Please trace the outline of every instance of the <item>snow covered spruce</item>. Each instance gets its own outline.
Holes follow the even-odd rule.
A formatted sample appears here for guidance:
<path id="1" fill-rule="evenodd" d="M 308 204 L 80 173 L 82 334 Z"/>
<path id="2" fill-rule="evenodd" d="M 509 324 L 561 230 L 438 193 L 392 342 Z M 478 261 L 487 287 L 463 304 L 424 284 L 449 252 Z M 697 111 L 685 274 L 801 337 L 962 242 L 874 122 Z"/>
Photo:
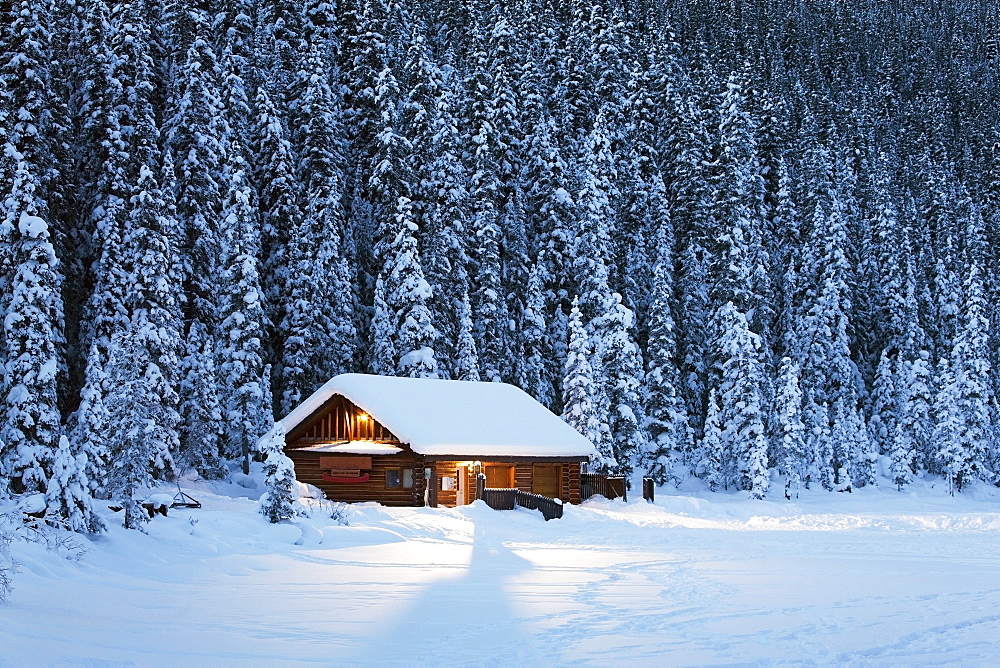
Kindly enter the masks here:
<path id="1" fill-rule="evenodd" d="M 278 421 L 258 444 L 258 449 L 264 458 L 265 491 L 260 500 L 260 513 L 273 523 L 294 517 L 298 512 L 297 508 L 299 492 L 295 479 L 293 462 L 284 454 L 285 434 L 284 425 Z"/>

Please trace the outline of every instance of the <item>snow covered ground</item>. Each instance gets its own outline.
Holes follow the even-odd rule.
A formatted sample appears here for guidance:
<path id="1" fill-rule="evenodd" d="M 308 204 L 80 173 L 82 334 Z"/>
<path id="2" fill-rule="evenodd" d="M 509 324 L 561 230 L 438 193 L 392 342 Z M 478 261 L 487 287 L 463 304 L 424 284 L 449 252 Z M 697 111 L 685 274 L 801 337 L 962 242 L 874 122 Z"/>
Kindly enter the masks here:
<path id="1" fill-rule="evenodd" d="M 565 665 L 946 664 L 987 665 L 1000 659 L 1000 490 L 983 486 L 954 499 L 929 482 L 918 482 L 911 491 L 863 490 L 850 494 L 807 492 L 796 502 L 751 502 L 741 495 L 660 489 L 656 503 L 592 501 L 549 523 L 529 511 L 495 512 L 479 503 L 460 509 L 390 509 L 368 504 L 349 509 L 349 526 L 339 526 L 322 511 L 290 524 L 270 525 L 256 513 L 255 491 L 235 486 L 186 486 L 205 506 L 153 519 L 147 535 L 119 528 L 120 519 L 108 512 L 111 531 L 95 540 L 79 539 L 89 550 L 77 561 L 35 545 L 15 542 L 14 555 L 21 564 L 9 602 L 0 608 L 0 666 L 404 665 Z"/>

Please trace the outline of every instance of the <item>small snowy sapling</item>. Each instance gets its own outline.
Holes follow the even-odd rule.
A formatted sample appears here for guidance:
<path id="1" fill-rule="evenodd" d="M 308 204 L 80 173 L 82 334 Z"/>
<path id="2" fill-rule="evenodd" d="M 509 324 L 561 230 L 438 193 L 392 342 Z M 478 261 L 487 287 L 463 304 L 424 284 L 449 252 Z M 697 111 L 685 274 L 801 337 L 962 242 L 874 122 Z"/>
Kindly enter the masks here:
<path id="1" fill-rule="evenodd" d="M 282 423 L 278 422 L 258 443 L 259 452 L 266 457 L 264 464 L 265 482 L 265 492 L 260 499 L 260 511 L 272 524 L 296 516 L 297 492 L 293 463 L 283 452 L 285 432 Z"/>

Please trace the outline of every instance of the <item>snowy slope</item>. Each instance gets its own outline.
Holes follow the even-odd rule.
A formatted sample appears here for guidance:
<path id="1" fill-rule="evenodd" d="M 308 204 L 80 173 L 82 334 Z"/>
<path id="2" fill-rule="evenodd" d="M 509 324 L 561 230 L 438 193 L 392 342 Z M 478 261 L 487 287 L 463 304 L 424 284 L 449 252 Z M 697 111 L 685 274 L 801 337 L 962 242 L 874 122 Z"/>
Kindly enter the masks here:
<path id="1" fill-rule="evenodd" d="M 656 504 L 597 501 L 566 509 L 565 519 L 549 522 L 528 511 L 495 512 L 479 503 L 459 509 L 392 509 L 363 504 L 349 509 L 349 526 L 339 526 L 320 511 L 294 523 L 269 525 L 255 512 L 254 491 L 236 487 L 192 490 L 205 504 L 201 510 L 177 510 L 148 524 L 148 535 L 117 528 L 91 542 L 79 562 L 22 542 L 13 547 L 22 566 L 8 604 L 0 609 L 0 665 L 498 665 L 857 664 L 991 664 L 1000 654 L 1000 505 L 994 488 L 981 487 L 954 499 L 922 480 L 914 493 L 868 490 L 852 494 L 808 492 L 797 502 L 750 502 L 740 495 L 661 489 Z"/>

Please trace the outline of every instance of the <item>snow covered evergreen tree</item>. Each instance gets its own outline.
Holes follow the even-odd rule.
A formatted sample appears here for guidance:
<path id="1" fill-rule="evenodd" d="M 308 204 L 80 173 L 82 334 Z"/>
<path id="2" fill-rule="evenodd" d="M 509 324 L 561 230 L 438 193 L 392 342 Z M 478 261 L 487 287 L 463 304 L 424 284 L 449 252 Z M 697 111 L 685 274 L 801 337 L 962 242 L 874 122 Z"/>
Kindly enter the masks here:
<path id="1" fill-rule="evenodd" d="M 674 239 L 669 218 L 662 221 L 655 235 L 656 260 L 653 266 L 652 289 L 648 327 L 648 370 L 645 382 L 647 418 L 647 428 L 652 440 L 647 456 L 647 474 L 663 485 L 673 456 L 691 465 L 693 445 L 685 408 L 677 392 L 678 375 L 677 370 L 677 343 L 673 311 L 674 305 L 673 256 Z"/>
<path id="2" fill-rule="evenodd" d="M 93 175 L 85 206 L 88 210 L 82 227 L 90 233 L 94 249 L 90 268 L 94 284 L 85 305 L 79 333 L 81 349 L 88 350 L 94 341 L 101 366 L 106 360 L 111 339 L 128 326 L 125 302 L 130 279 L 125 258 L 124 224 L 134 173 L 133 165 L 142 159 L 132 155 L 134 132 L 149 94 L 142 86 L 150 83 L 139 80 L 143 72 L 143 53 L 135 47 L 142 43 L 141 22 L 133 26 L 128 21 L 128 3 L 116 7 L 114 26 L 105 2 L 98 0 L 89 7 L 81 47 L 88 46 L 85 66 L 91 88 L 79 102 L 83 134 L 99 148 L 91 154 L 85 168 Z"/>
<path id="3" fill-rule="evenodd" d="M 222 447 L 224 436 L 222 407 L 220 403 L 215 357 L 216 345 L 203 324 L 196 322 L 191 325 L 185 345 L 184 356 L 181 368 L 180 437 L 180 458 L 185 466 L 196 469 L 200 475 L 208 479 L 225 477 L 226 471 L 221 465 Z"/>
<path id="4" fill-rule="evenodd" d="M 835 418 L 834 429 L 842 428 L 844 436 L 843 441 L 848 444 L 845 450 L 845 461 L 849 462 L 851 467 L 849 471 L 851 483 L 857 487 L 878 486 L 878 449 L 872 441 L 866 428 L 860 411 L 852 406 L 842 412 L 843 417 L 839 419 Z"/>
<path id="5" fill-rule="evenodd" d="M 723 438 L 724 427 L 721 423 L 720 414 L 720 406 L 716 389 L 712 388 L 709 393 L 708 408 L 705 420 L 703 435 L 699 445 L 698 460 L 694 471 L 703 478 L 711 491 L 717 491 L 722 488 L 727 488 L 731 480 L 731 453 L 726 450 Z"/>
<path id="6" fill-rule="evenodd" d="M 582 315 L 589 329 L 595 318 L 608 311 L 611 292 L 608 262 L 611 248 L 610 230 L 615 218 L 612 202 L 617 193 L 614 187 L 615 175 L 615 165 L 604 117 L 599 117 L 588 139 L 583 158 L 582 188 L 576 199 L 581 208 L 576 237 L 573 267 L 575 282 L 580 293 L 579 301 Z"/>
<path id="7" fill-rule="evenodd" d="M 474 311 L 474 330 L 479 353 L 481 378 L 489 382 L 501 382 L 508 379 L 511 362 L 509 358 L 509 315 L 504 297 L 501 276 L 502 269 L 500 251 L 501 233 L 497 220 L 497 214 L 491 202 L 487 201 L 480 204 L 477 214 L 472 223 L 475 228 L 476 241 L 475 258 L 476 270 L 473 277 L 475 291 L 472 296 Z"/>
<path id="8" fill-rule="evenodd" d="M 55 105 L 50 86 L 49 71 L 51 57 L 50 10 L 48 3 L 23 0 L 0 7 L 0 19 L 3 23 L 0 51 L 0 111 L 0 222 L 0 312 L 4 317 L 0 333 L 0 396 L 5 397 L 0 414 L 0 473 L 14 493 L 46 491 L 62 431 L 58 401 L 64 363 L 62 355 L 64 331 L 62 277 L 53 242 L 59 231 L 50 225 L 49 186 L 55 173 L 49 132 L 54 132 L 51 121 Z"/>
<path id="9" fill-rule="evenodd" d="M 219 65 L 216 51 L 210 41 L 212 32 L 208 12 L 202 7 L 193 7 L 178 18 L 188 31 L 183 38 L 191 40 L 177 74 L 178 82 L 166 127 L 166 143 L 173 153 L 177 171 L 177 211 L 185 237 L 183 245 L 184 251 L 185 319 L 201 322 L 214 336 L 219 306 L 218 301 L 223 292 L 219 287 L 221 252 L 220 222 L 225 188 L 222 178 L 230 129 L 219 84 Z"/>
<path id="10" fill-rule="evenodd" d="M 952 489 L 959 491 L 971 480 L 990 477 L 991 473 L 988 467 L 990 446 L 989 376 L 990 368 L 987 353 L 988 322 L 984 319 L 985 305 L 982 298 L 982 284 L 978 268 L 974 263 L 970 269 L 965 288 L 966 294 L 962 328 L 955 343 L 949 364 L 942 360 L 938 383 L 939 388 L 934 407 L 936 425 L 932 436 L 941 470 L 948 478 Z"/>
<path id="11" fill-rule="evenodd" d="M 227 429 L 224 451 L 227 459 L 241 459 L 244 473 L 248 475 L 254 444 L 273 420 L 271 405 L 265 404 L 269 379 L 264 372 L 264 337 L 266 318 L 259 273 L 260 239 L 252 192 L 246 182 L 245 164 L 238 154 L 233 159 L 228 177 L 230 183 L 223 213 L 224 219 L 222 225 L 228 253 L 226 261 L 226 299 L 220 325 L 220 387 L 228 389 L 222 397 Z"/>
<path id="12" fill-rule="evenodd" d="M 802 363 L 801 380 L 806 406 L 804 417 L 810 438 L 820 441 L 832 425 L 827 412 L 818 408 L 824 405 L 831 411 L 842 410 L 841 417 L 856 424 L 854 413 L 858 412 L 857 369 L 850 356 L 849 317 L 851 307 L 849 281 L 850 267 L 846 253 L 847 231 L 844 206 L 835 192 L 830 195 L 832 208 L 828 213 L 821 202 L 816 206 L 805 274 L 811 282 L 803 298 L 803 309 L 795 328 L 795 340 L 791 351 Z M 815 442 L 810 448 L 814 455 L 824 457 L 828 454 L 831 459 L 820 459 L 815 462 L 825 486 L 840 485 L 841 473 L 850 476 L 851 463 L 848 452 L 829 443 Z"/>
<path id="13" fill-rule="evenodd" d="M 805 427 L 802 414 L 802 394 L 799 384 L 797 366 L 790 358 L 786 357 L 781 360 L 778 377 L 775 399 L 775 433 L 774 457 L 778 465 L 778 470 L 786 479 L 784 493 L 786 499 L 797 498 L 800 486 L 805 477 L 807 458 L 805 438 Z"/>
<path id="14" fill-rule="evenodd" d="M 720 409 L 716 418 L 719 426 L 723 484 L 750 491 L 752 498 L 763 499 L 769 485 L 768 470 L 768 448 L 763 425 L 764 401 L 761 391 L 762 370 L 759 358 L 760 338 L 750 331 L 746 318 L 730 301 L 720 309 L 714 328 L 719 333 L 717 357 L 720 361 L 719 373 L 720 381 L 717 394 Z"/>
<path id="15" fill-rule="evenodd" d="M 555 388 L 557 378 L 552 368 L 555 362 L 553 348 L 546 335 L 547 325 L 545 318 L 545 299 L 543 281 L 543 270 L 540 263 L 536 263 L 531 270 L 522 318 L 521 343 L 525 354 L 518 385 L 546 407 L 553 409 L 556 403 Z"/>
<path id="16" fill-rule="evenodd" d="M 305 270 L 293 274 L 291 286 L 298 295 L 308 296 L 308 303 L 292 303 L 288 309 L 305 310 L 306 331 L 291 329 L 286 335 L 305 336 L 308 359 L 307 371 L 312 375 L 305 387 L 309 392 L 327 379 L 352 367 L 356 351 L 355 306 L 357 297 L 354 287 L 357 269 L 350 264 L 356 254 L 352 252 L 344 207 L 344 129 L 340 99 L 327 82 L 327 73 L 313 47 L 305 66 L 309 82 L 298 109 L 304 119 L 296 143 L 300 154 L 299 180 L 305 187 L 300 207 L 304 217 L 303 229 L 294 232 L 302 237 L 295 239 L 294 259 L 299 266 L 306 264 Z M 307 257 L 298 255 L 304 250 Z"/>
<path id="17" fill-rule="evenodd" d="M 433 346 L 438 335 L 431 320 L 430 312 L 427 305 L 432 296 L 432 291 L 423 274 L 414 234 L 418 228 L 413 221 L 411 202 L 402 196 L 398 203 L 396 217 L 396 234 L 389 249 L 389 261 L 383 271 L 387 298 L 386 302 L 390 310 L 398 356 L 396 375 L 419 378 L 438 378 L 437 365 Z"/>
<path id="18" fill-rule="evenodd" d="M 563 384 L 563 408 L 562 419 L 593 443 L 597 450 L 597 458 L 591 458 L 591 464 L 598 472 L 606 472 L 614 469 L 617 465 L 612 451 L 602 432 L 601 424 L 595 412 L 593 370 L 590 363 L 590 339 L 583 326 L 582 319 L 577 300 L 574 300 L 569 322 L 569 347 Z"/>
<path id="19" fill-rule="evenodd" d="M 14 268 L 8 284 L 11 291 L 5 296 L 5 316 L 3 321 L 5 406 L 0 421 L 0 438 L 6 445 L 0 456 L 0 473 L 7 479 L 14 493 L 46 492 L 62 430 L 58 405 L 59 343 L 63 324 L 62 302 L 60 293 L 61 279 L 47 224 L 44 219 L 44 204 L 37 199 L 38 182 L 23 156 L 14 154 L 18 164 L 4 206 L 0 223 L 0 244 L 5 244 Z"/>
<path id="20" fill-rule="evenodd" d="M 284 341 L 289 335 L 279 328 L 284 323 L 286 294 L 292 284 L 292 267 L 290 263 L 289 247 L 293 230 L 300 230 L 302 213 L 297 196 L 297 184 L 291 142 L 278 108 L 265 88 L 260 86 L 255 99 L 255 122 L 252 128 L 248 162 L 253 169 L 253 182 L 257 187 L 257 201 L 261 226 L 261 286 L 267 319 L 277 331 L 274 343 L 273 359 L 279 358 Z"/>
<path id="21" fill-rule="evenodd" d="M 889 472 L 891 480 L 896 486 L 898 491 L 902 491 L 903 487 L 912 481 L 912 463 L 914 459 L 914 454 L 909 440 L 898 423 L 893 430 L 889 455 L 891 463 Z"/>
<path id="22" fill-rule="evenodd" d="M 871 417 L 869 421 L 869 431 L 879 453 L 887 454 L 895 445 L 899 406 L 899 401 L 902 391 L 897 385 L 900 381 L 895 375 L 899 367 L 897 360 L 898 350 L 893 350 L 893 358 L 888 357 L 888 351 L 883 351 L 877 367 L 871 398 Z"/>
<path id="23" fill-rule="evenodd" d="M 155 445 L 161 449 L 153 454 L 152 474 L 158 479 L 171 479 L 176 472 L 174 465 L 180 450 L 180 415 L 178 411 L 182 348 L 181 329 L 181 305 L 178 298 L 182 285 L 178 244 L 181 235 L 172 196 L 173 165 L 166 155 L 159 181 L 156 169 L 159 163 L 158 136 L 151 112 L 137 122 L 134 156 L 139 162 L 137 181 L 131 189 L 128 216 L 123 230 L 131 289 L 125 303 L 131 318 L 129 329 L 140 358 L 148 361 L 150 371 L 145 373 L 159 404 L 155 413 L 156 429 L 161 438 Z"/>
<path id="24" fill-rule="evenodd" d="M 87 465 L 86 452 L 74 453 L 66 436 L 61 436 L 53 464 L 53 472 L 46 491 L 46 511 L 48 516 L 61 518 L 66 528 L 73 531 L 97 533 L 104 530 L 105 526 L 100 516 L 94 511 L 89 480 L 86 475 Z"/>
<path id="25" fill-rule="evenodd" d="M 452 349 L 459 339 L 459 299 L 471 290 L 469 249 L 476 246 L 470 237 L 469 219 L 472 208 L 467 187 L 468 175 L 462 160 L 463 147 L 457 119 L 457 84 L 454 76 L 450 79 L 417 25 L 412 25 L 404 68 L 409 89 L 403 108 L 403 126 L 411 145 L 415 161 L 412 191 L 416 221 L 422 233 L 418 241 L 424 272 L 433 293 L 430 304 L 432 319 L 441 335 L 437 358 L 444 373 L 460 354 Z"/>
<path id="26" fill-rule="evenodd" d="M 71 441 L 73 452 L 86 455 L 87 461 L 86 473 L 91 493 L 103 498 L 106 487 L 105 483 L 109 451 L 106 432 L 106 427 L 109 418 L 104 403 L 104 396 L 107 378 L 102 360 L 104 356 L 99 351 L 96 343 L 92 343 L 86 366 L 86 382 L 81 391 L 81 403 L 71 418 L 71 429 L 69 435 Z"/>
<path id="27" fill-rule="evenodd" d="M 763 246 L 765 220 L 764 186 L 757 150 L 756 127 L 746 108 L 747 104 L 739 74 L 728 77 L 719 112 L 719 158 L 715 167 L 718 171 L 715 186 L 714 221 L 718 228 L 713 247 L 712 282 L 710 296 L 716 309 L 729 302 L 750 320 L 751 330 L 767 344 L 770 338 L 770 312 L 774 309 L 770 304 L 769 257 Z"/>
<path id="28" fill-rule="evenodd" d="M 128 330 L 113 340 L 107 371 L 107 391 L 105 403 L 109 420 L 107 427 L 108 456 L 107 495 L 114 503 L 124 509 L 124 527 L 137 530 L 149 519 L 135 495 L 154 485 L 154 472 L 172 472 L 174 463 L 170 458 L 171 441 L 176 438 L 171 414 L 165 410 L 160 394 L 163 389 L 164 379 L 158 367 L 141 344 L 142 332 L 137 330 L 144 324 L 134 321 Z"/>
<path id="29" fill-rule="evenodd" d="M 480 381 L 478 356 L 473 333 L 472 313 L 467 293 L 460 303 L 458 318 L 459 324 L 458 341 L 455 347 L 456 353 L 454 364 L 454 379 L 468 381 Z"/>
<path id="30" fill-rule="evenodd" d="M 600 317 L 604 323 L 594 323 L 594 330 L 605 334 L 597 343 L 609 409 L 607 420 L 612 450 L 617 465 L 613 472 L 627 477 L 631 476 L 634 462 L 647 450 L 649 437 L 645 429 L 646 415 L 641 393 L 643 378 L 642 360 L 639 351 L 630 334 L 632 327 L 632 312 L 621 303 L 621 297 L 614 293 L 610 311 Z"/>
<path id="31" fill-rule="evenodd" d="M 932 472 L 936 471 L 936 462 L 931 443 L 931 436 L 933 429 L 934 382 L 928 351 L 919 351 L 913 360 L 903 362 L 900 374 L 907 389 L 903 399 L 902 413 L 899 425 L 902 437 L 906 442 L 905 451 L 913 457 L 910 464 L 912 472 L 922 468 Z"/>
<path id="32" fill-rule="evenodd" d="M 297 514 L 295 506 L 298 500 L 298 492 L 293 463 L 284 453 L 285 433 L 281 422 L 277 422 L 259 441 L 256 448 L 264 459 L 265 491 L 260 500 L 260 513 L 273 523 L 292 518 Z"/>
<path id="33" fill-rule="evenodd" d="M 546 314 L 553 315 L 556 308 L 568 306 L 574 280 L 572 269 L 573 255 L 573 230 L 578 210 L 570 191 L 575 191 L 571 170 L 556 141 L 557 129 L 553 118 L 546 116 L 540 120 L 529 144 L 524 176 L 527 207 L 526 214 L 529 228 L 537 241 L 539 270 L 546 302 Z"/>
<path id="34" fill-rule="evenodd" d="M 384 278 L 380 275 L 377 280 L 374 295 L 374 312 L 371 323 L 371 338 L 373 342 L 373 349 L 371 363 L 371 372 L 378 375 L 395 375 L 395 370 L 397 359 L 396 346 L 395 342 L 396 334 L 393 323 L 393 316 L 386 301 L 387 297 Z"/>

